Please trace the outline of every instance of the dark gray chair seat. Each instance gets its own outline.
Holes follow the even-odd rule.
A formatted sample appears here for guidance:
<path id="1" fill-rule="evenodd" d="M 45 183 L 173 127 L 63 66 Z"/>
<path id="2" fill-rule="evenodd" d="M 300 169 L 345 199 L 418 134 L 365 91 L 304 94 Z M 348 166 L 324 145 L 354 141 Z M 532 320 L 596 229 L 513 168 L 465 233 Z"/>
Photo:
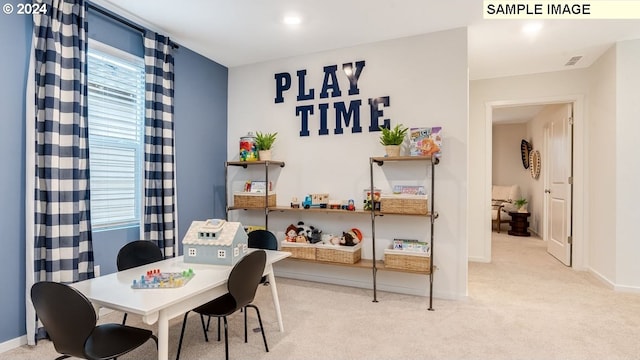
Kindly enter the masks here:
<path id="1" fill-rule="evenodd" d="M 231 315 L 239 310 L 244 310 L 244 328 L 245 342 L 248 342 L 247 327 L 247 306 L 255 309 L 259 323 L 266 351 L 269 351 L 260 314 L 258 307 L 252 304 L 266 264 L 266 253 L 262 250 L 256 250 L 246 255 L 235 264 L 229 276 L 227 284 L 227 293 L 203 305 L 199 306 L 191 311 L 200 314 L 200 318 L 205 338 L 208 343 L 208 337 L 207 333 L 209 326 L 205 324 L 204 316 L 213 317 L 218 317 L 218 340 L 220 340 L 220 318 L 224 323 L 225 359 L 229 360 L 228 339 L 228 327 L 227 316 Z M 189 312 L 184 315 L 182 327 L 176 358 L 176 360 L 179 360 L 185 330 Z"/>
<path id="2" fill-rule="evenodd" d="M 157 339 L 149 330 L 118 324 L 109 324 L 97 325 L 97 317 L 93 305 L 82 293 L 67 285 L 60 283 L 44 281 L 33 284 L 31 291 L 31 298 L 38 317 L 42 323 L 57 352 L 64 355 L 57 358 L 56 360 L 74 357 L 93 360 L 112 359 L 125 354 L 137 348 L 152 338 L 157 343 Z"/>

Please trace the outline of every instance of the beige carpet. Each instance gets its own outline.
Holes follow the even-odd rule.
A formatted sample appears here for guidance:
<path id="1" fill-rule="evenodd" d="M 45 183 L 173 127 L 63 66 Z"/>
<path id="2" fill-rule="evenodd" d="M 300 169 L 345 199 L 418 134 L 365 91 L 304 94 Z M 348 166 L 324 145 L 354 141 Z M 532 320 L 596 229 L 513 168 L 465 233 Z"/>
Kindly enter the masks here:
<path id="1" fill-rule="evenodd" d="M 379 292 L 379 303 L 371 303 L 372 293 L 368 290 L 285 279 L 277 279 L 286 332 L 278 332 L 269 289 L 261 286 L 256 303 L 260 306 L 265 321 L 270 353 L 265 353 L 260 334 L 250 332 L 248 345 L 243 342 L 242 314 L 234 315 L 230 321 L 230 359 L 514 359 L 640 359 L 640 295 L 611 291 L 589 274 L 569 269 L 547 254 L 543 242 L 535 238 L 514 237 L 494 233 L 493 248 L 494 260 L 491 264 L 469 263 L 469 298 L 461 301 L 434 300 L 435 312 L 427 312 L 427 298 Z M 224 359 L 224 344 L 215 340 L 215 329 L 210 332 L 211 341 L 205 344 L 198 318 L 191 316 L 187 326 L 188 337 L 185 342 L 181 359 Z M 54 359 L 57 355 L 48 341 L 42 341 L 35 347 L 25 346 L 0 354 L 0 359 L 24 360 L 31 359 Z M 152 342 L 120 359 L 155 359 L 157 355 Z M 181 320 L 177 318 L 170 330 L 170 359 L 175 358 Z M 120 313 L 111 313 L 101 321 L 120 321 Z M 250 309 L 250 328 L 258 325 Z M 132 317 L 130 324 L 142 325 L 138 318 Z"/>

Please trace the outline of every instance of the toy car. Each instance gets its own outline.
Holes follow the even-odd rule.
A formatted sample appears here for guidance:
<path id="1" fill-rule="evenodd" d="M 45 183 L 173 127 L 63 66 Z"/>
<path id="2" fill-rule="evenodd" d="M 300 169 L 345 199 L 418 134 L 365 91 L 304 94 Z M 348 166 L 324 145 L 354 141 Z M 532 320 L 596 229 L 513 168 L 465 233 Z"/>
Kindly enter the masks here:
<path id="1" fill-rule="evenodd" d="M 355 203 L 353 199 L 349 199 L 347 204 L 342 205 L 342 209 L 345 210 L 351 211 L 355 211 Z"/>
<path id="2" fill-rule="evenodd" d="M 312 207 L 327 208 L 328 206 L 328 194 L 311 194 L 304 197 L 306 198 L 302 201 L 301 205 L 306 209 L 308 209 Z"/>

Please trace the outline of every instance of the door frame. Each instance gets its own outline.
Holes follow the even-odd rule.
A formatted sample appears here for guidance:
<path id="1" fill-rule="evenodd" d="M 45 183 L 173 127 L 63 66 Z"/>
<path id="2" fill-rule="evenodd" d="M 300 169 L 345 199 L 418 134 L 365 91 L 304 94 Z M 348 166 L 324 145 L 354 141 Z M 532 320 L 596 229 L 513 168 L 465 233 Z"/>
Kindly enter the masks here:
<path id="1" fill-rule="evenodd" d="M 540 98 L 501 100 L 485 102 L 485 163 L 488 168 L 485 172 L 485 203 L 490 204 L 491 198 L 492 176 L 492 148 L 493 140 L 492 129 L 493 109 L 498 107 L 511 106 L 542 105 L 564 103 L 572 103 L 574 112 L 573 157 L 572 171 L 573 175 L 573 202 L 572 221 L 573 225 L 572 236 L 572 268 L 579 270 L 586 270 L 588 242 L 588 238 L 586 230 L 586 213 L 588 198 L 586 190 L 588 178 L 586 176 L 587 170 L 587 146 L 588 142 L 585 123 L 584 108 L 584 95 L 561 95 Z M 490 224 L 485 226 L 484 243 L 485 252 L 490 262 L 492 257 L 491 246 L 492 230 Z M 485 219 L 491 219 L 491 206 L 485 206 Z"/>

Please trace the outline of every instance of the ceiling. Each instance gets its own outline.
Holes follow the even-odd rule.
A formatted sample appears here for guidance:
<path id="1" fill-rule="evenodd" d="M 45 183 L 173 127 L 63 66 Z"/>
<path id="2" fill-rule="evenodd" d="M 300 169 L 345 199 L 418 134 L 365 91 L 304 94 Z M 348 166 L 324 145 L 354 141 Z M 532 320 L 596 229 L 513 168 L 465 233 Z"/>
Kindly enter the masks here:
<path id="1" fill-rule="evenodd" d="M 468 56 L 470 80 L 555 71 L 588 67 L 616 41 L 640 39 L 640 20 L 545 20 L 540 32 L 535 35 L 525 35 L 521 30 L 526 20 L 483 20 L 481 0 L 314 0 L 181 0 L 94 0 L 92 2 L 153 30 L 169 36 L 175 42 L 228 67 L 233 67 L 282 58 L 462 27 L 468 27 Z M 283 24 L 282 19 L 290 13 L 302 17 L 302 23 L 294 26 Z M 564 64 L 573 56 L 582 56 L 581 60 L 569 67 Z"/>

